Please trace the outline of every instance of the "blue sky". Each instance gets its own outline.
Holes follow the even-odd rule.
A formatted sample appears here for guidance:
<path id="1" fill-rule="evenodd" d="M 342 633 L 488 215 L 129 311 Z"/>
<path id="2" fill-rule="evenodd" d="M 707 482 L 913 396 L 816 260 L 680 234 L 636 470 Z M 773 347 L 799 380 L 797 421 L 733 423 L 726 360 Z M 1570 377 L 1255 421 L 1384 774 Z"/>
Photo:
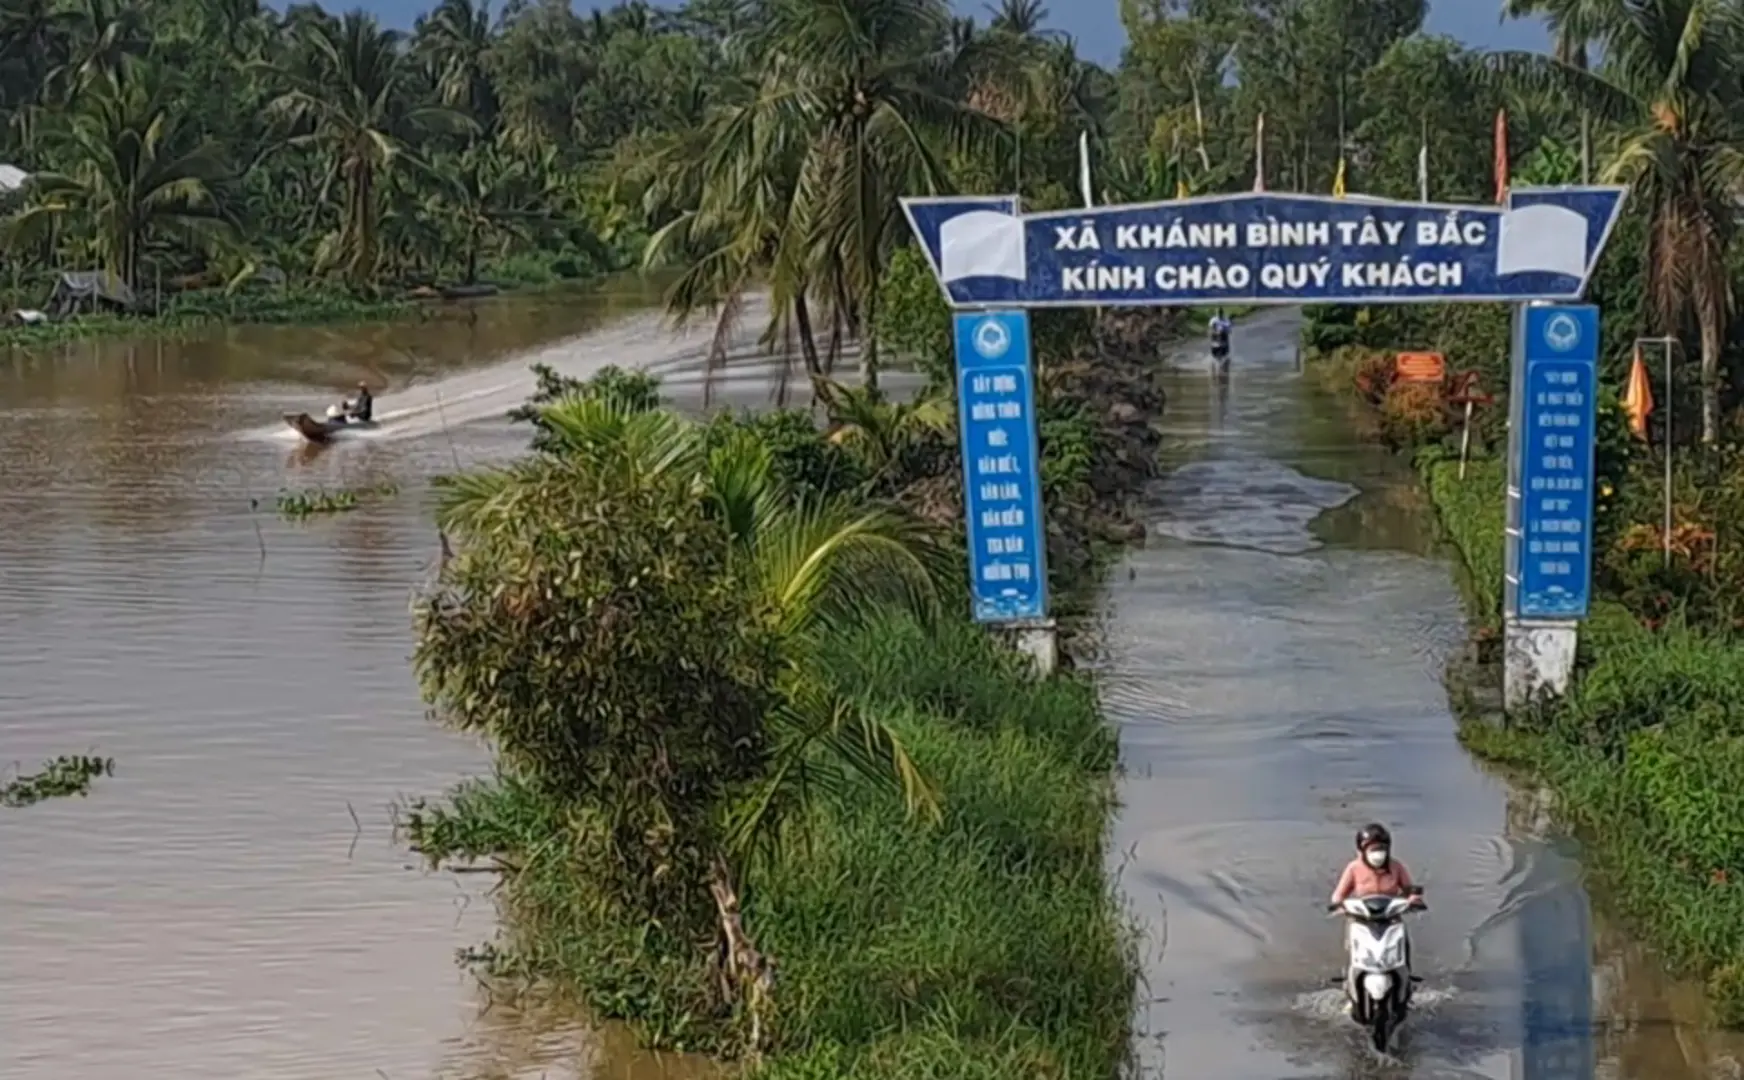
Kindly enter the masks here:
<path id="1" fill-rule="evenodd" d="M 1547 49 L 1549 36 L 1541 24 L 1524 22 L 1501 23 L 1499 19 L 1500 0 L 1430 0 L 1429 31 L 1447 34 L 1477 46 Z M 1118 17 L 1118 0 L 1049 0 L 1050 24 L 1074 36 L 1083 56 L 1110 65 L 1118 59 L 1125 38 Z M 408 28 L 415 17 L 432 5 L 424 0 L 361 0 L 361 5 L 395 27 Z M 951 0 L 961 14 L 985 16 L 986 6 L 978 0 Z M 577 0 L 576 6 L 583 10 L 613 6 L 612 0 Z M 359 0 L 325 0 L 324 6 L 334 9 L 353 7 Z"/>

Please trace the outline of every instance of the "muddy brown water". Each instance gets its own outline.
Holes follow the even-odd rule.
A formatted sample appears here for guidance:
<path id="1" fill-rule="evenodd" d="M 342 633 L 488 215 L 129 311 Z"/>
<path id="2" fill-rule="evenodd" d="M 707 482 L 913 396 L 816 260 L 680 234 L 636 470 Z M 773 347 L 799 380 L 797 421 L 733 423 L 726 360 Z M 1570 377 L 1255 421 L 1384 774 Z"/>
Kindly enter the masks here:
<path id="1" fill-rule="evenodd" d="M 673 337 L 650 313 L 646 289 L 619 287 L 479 303 L 421 324 L 324 330 L 238 329 L 187 343 L 88 343 L 34 353 L 0 350 L 0 760 L 30 766 L 55 754 L 93 750 L 119 763 L 93 796 L 0 813 L 0 1074 L 9 1080 L 422 1078 L 696 1078 L 711 1074 L 703 1062 L 648 1054 L 567 1009 L 493 1007 L 453 963 L 454 950 L 491 936 L 493 916 L 476 880 L 419 872 L 389 837 L 390 805 L 481 770 L 481 749 L 426 722 L 409 669 L 408 599 L 437 551 L 421 492 L 429 475 L 516 452 L 526 439 L 499 419 L 530 390 L 533 359 L 582 376 L 607 363 L 656 366 L 682 403 L 695 406 L 707 329 Z M 1546 827 L 1540 807 L 1471 767 L 1453 743 L 1437 675 L 1459 625 L 1455 598 L 1406 477 L 1351 440 L 1290 373 L 1288 318 L 1269 315 L 1239 332 L 1236 371 L 1223 388 L 1184 358 L 1167 422 L 1181 467 L 1156 493 L 1153 543 L 1112 580 L 1108 702 L 1125 726 L 1129 776 L 1116 860 L 1135 909 L 1160 933 L 1149 957 L 1143 1056 L 1173 1080 L 1387 1075 L 1672 1080 L 1725 1074 L 1737 1045 L 1694 1028 L 1701 1002 L 1588 909 L 1569 846 Z M 1317 981 L 1337 963 L 1336 936 L 1315 910 L 1357 821 L 1389 819 L 1435 903 L 1417 938 L 1439 1005 L 1413 1018 L 1403 1065 L 1377 1066 L 1328 1008 Z M 380 386 L 381 432 L 313 455 L 284 440 L 276 416 L 322 405 L 361 377 Z M 326 520 L 288 524 L 271 511 L 280 487 L 392 482 L 402 494 Z M 718 401 L 747 407 L 769 400 L 776 374 L 747 363 L 754 312 Z"/>
<path id="2" fill-rule="evenodd" d="M 1295 370 L 1296 315 L 1259 315 L 1239 328 L 1228 378 L 1219 378 L 1200 349 L 1174 357 L 1167 423 L 1174 469 L 1151 493 L 1150 542 L 1113 574 L 1103 697 L 1123 729 L 1124 806 L 1111 857 L 1147 937 L 1145 998 L 1138 1013 L 1144 1073 L 1176 1080 L 1341 1080 L 1356 1077 L 1681 1080 L 1738 1075 L 1744 1043 L 1700 1030 L 1700 993 L 1665 977 L 1652 958 L 1599 916 L 1581 882 L 1578 848 L 1549 825 L 1540 799 L 1514 790 L 1477 767 L 1456 743 L 1440 675 L 1463 625 L 1452 573 L 1429 528 L 1430 518 L 1404 464 L 1354 441 L 1338 405 L 1308 390 Z M 1392 825 L 1398 853 L 1426 887 L 1430 910 L 1413 924 L 1414 958 L 1425 980 L 1395 1059 L 1378 1059 L 1342 1011 L 1340 993 L 1326 983 L 1341 970 L 1340 930 L 1322 908 L 1358 826 L 1371 819 Z"/>
<path id="3" fill-rule="evenodd" d="M 16 1080 L 425 1078 L 577 1076 L 589 1054 L 600 1060 L 595 1076 L 644 1080 L 706 1076 L 698 1062 L 639 1054 L 615 1031 L 596 1036 L 573 1013 L 492 1011 L 454 962 L 455 950 L 491 936 L 493 917 L 478 880 L 420 873 L 390 837 L 390 803 L 439 790 L 485 765 L 479 746 L 427 723 L 413 682 L 408 601 L 438 548 L 421 495 L 430 474 L 515 452 L 527 437 L 499 419 L 531 389 L 531 359 L 581 376 L 607 363 L 662 366 L 680 394 L 693 391 L 707 329 L 674 338 L 649 311 L 652 295 L 631 286 L 485 303 L 422 324 L 334 329 L 240 329 L 188 343 L 85 343 L 34 353 L 0 350 L 0 761 L 31 767 L 54 754 L 95 751 L 118 762 L 93 796 L 0 813 L 0 1076 Z M 298 450 L 275 421 L 281 412 L 321 407 L 361 377 L 377 384 L 380 433 L 312 455 Z M 272 504 L 281 486 L 396 483 L 402 494 L 347 514 L 297 525 L 279 519 Z M 724 398 L 752 404 L 767 398 L 769 373 L 749 371 L 724 388 Z"/>

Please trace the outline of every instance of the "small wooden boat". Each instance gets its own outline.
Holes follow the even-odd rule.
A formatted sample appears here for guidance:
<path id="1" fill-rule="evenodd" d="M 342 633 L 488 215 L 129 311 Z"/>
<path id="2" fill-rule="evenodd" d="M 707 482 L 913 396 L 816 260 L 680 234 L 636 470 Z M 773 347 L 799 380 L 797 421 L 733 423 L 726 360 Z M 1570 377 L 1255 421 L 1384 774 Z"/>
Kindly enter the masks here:
<path id="1" fill-rule="evenodd" d="M 377 425 L 372 421 L 340 420 L 317 420 L 305 412 L 297 414 L 283 414 L 284 422 L 310 443 L 321 445 L 329 443 L 336 437 L 350 431 L 373 429 Z"/>
<path id="2" fill-rule="evenodd" d="M 442 288 L 439 293 L 444 300 L 458 300 L 489 297 L 497 295 L 499 291 L 499 287 L 493 284 L 483 283 L 455 285 Z"/>

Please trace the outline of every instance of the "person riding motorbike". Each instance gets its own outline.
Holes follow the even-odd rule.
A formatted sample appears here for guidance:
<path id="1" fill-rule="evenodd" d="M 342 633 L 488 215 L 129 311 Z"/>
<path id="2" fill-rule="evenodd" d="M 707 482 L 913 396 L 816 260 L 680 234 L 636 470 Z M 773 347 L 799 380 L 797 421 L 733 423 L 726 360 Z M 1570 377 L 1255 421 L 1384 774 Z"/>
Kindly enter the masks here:
<path id="1" fill-rule="evenodd" d="M 356 398 L 346 404 L 346 412 L 349 418 L 362 422 L 368 423 L 372 420 L 373 404 L 373 399 L 366 382 L 360 381 L 357 385 L 358 392 Z"/>
<path id="2" fill-rule="evenodd" d="M 1392 839 L 1386 827 L 1378 823 L 1369 823 L 1356 833 L 1357 858 L 1348 863 L 1341 874 L 1328 902 L 1328 911 L 1339 912 L 1347 899 L 1354 897 L 1384 896 L 1395 897 L 1409 897 L 1411 909 L 1425 909 L 1421 888 L 1416 885 L 1405 865 L 1391 856 Z M 1408 937 L 1403 945 L 1406 972 L 1412 971 L 1412 950 Z M 1344 1007 L 1348 1014 L 1354 1007 L 1354 1002 L 1347 996 Z"/>
<path id="3" fill-rule="evenodd" d="M 1381 824 L 1371 823 L 1359 830 L 1356 836 L 1357 857 L 1345 866 L 1331 895 L 1328 910 L 1337 910 L 1349 897 L 1380 895 L 1399 897 L 1412 895 L 1416 887 L 1406 865 L 1391 856 L 1392 839 L 1388 830 Z M 1423 906 L 1419 896 L 1413 906 Z"/>
<path id="4" fill-rule="evenodd" d="M 1223 309 L 1219 308 L 1216 314 L 1209 324 L 1209 333 L 1213 352 L 1220 355 L 1227 354 L 1229 347 L 1229 339 L 1232 328 L 1232 323 L 1226 315 Z"/>

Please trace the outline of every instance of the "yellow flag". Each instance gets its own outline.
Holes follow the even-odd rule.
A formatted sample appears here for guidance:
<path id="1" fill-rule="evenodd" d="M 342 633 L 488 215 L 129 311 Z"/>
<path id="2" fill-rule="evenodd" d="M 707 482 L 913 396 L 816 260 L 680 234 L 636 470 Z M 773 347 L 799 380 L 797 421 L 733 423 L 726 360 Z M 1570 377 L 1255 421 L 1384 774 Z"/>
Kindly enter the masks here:
<path id="1" fill-rule="evenodd" d="M 1333 197 L 1342 198 L 1346 196 L 1346 160 L 1341 156 L 1338 163 L 1332 190 Z"/>

